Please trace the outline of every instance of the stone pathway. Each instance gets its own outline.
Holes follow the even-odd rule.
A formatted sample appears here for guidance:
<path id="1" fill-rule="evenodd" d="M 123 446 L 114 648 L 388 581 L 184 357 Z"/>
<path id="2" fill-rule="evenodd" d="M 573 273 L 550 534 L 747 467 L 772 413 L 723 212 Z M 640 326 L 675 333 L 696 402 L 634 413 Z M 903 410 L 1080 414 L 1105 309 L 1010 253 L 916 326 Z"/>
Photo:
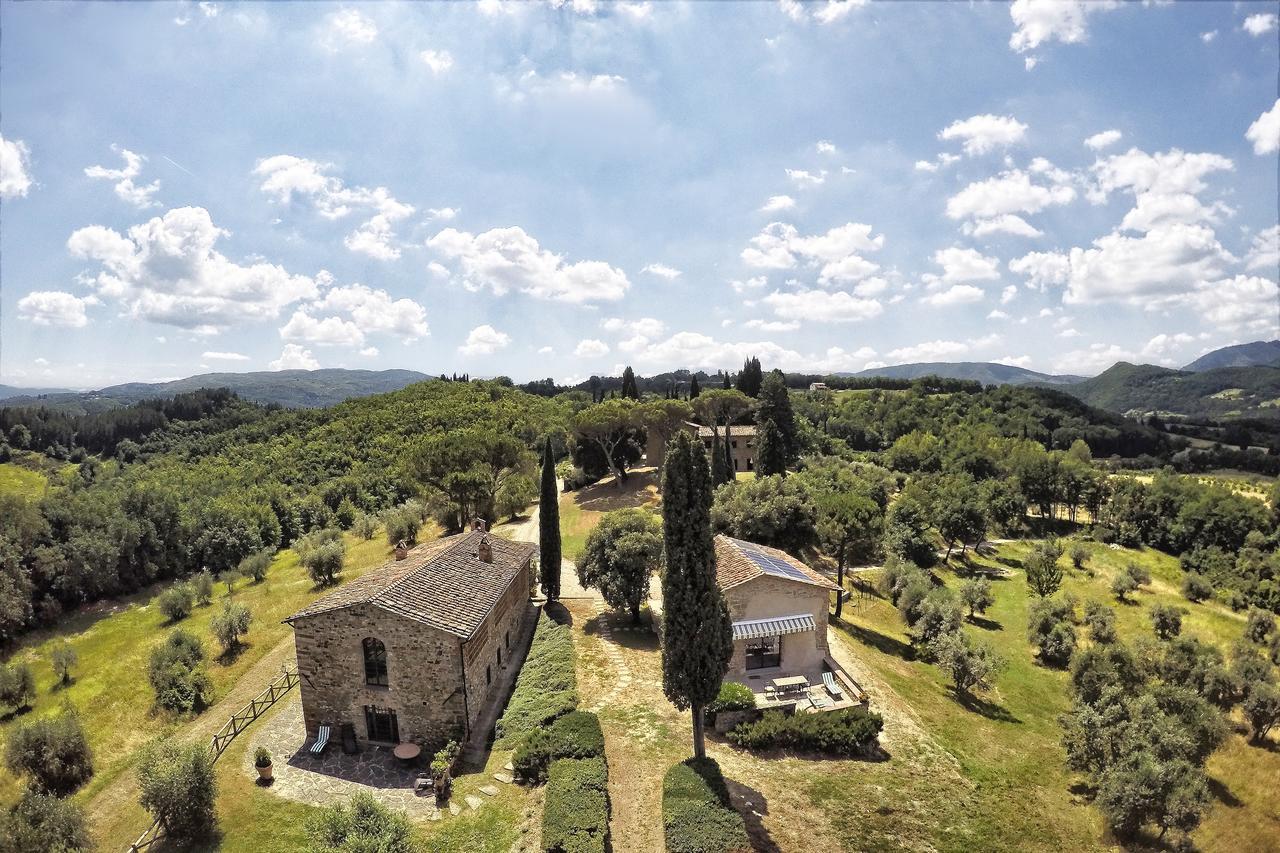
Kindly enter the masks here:
<path id="1" fill-rule="evenodd" d="M 620 695 L 632 685 L 633 677 L 619 645 L 613 641 L 613 633 L 617 630 L 631 630 L 631 625 L 625 629 L 615 628 L 612 623 L 612 615 L 601 603 L 597 603 L 594 608 L 599 629 L 599 637 L 604 643 L 604 650 L 615 670 L 615 677 L 611 690 L 599 698 L 595 705 L 586 709 L 597 714 L 606 706 L 614 704 Z"/>

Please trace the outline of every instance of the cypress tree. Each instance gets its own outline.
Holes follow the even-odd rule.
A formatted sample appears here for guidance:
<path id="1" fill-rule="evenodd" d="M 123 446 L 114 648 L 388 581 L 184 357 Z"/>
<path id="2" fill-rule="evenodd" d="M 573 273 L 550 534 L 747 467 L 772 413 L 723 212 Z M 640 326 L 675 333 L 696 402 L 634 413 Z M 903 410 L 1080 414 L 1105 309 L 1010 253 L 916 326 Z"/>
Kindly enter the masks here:
<path id="1" fill-rule="evenodd" d="M 761 365 L 758 358 L 752 357 L 744 362 L 743 370 L 738 374 L 736 384 L 737 389 L 752 398 L 759 396 L 763 377 Z"/>
<path id="2" fill-rule="evenodd" d="M 696 373 L 695 373 L 691 379 L 689 393 L 689 399 L 691 400 L 695 399 L 700 395 L 701 391 Z"/>
<path id="3" fill-rule="evenodd" d="M 632 368 L 628 364 L 623 371 L 621 393 L 622 397 L 636 400 L 640 399 L 638 388 Z"/>
<path id="4" fill-rule="evenodd" d="M 694 756 L 705 757 L 703 708 L 717 696 L 733 650 L 730 615 L 716 580 L 716 559 L 710 523 L 711 487 L 707 459 L 698 439 L 681 430 L 668 446 L 663 477 L 663 505 L 665 570 L 662 577 L 664 609 L 662 647 L 663 690 L 666 696 L 679 710 L 692 710 Z"/>
<path id="5" fill-rule="evenodd" d="M 540 564 L 540 588 L 549 601 L 558 599 L 560 592 L 562 546 L 558 507 L 558 490 L 550 436 L 545 443 L 542 464 L 539 515 Z"/>
<path id="6" fill-rule="evenodd" d="M 785 476 L 787 462 L 781 434 L 773 420 L 767 419 L 762 423 L 757 431 L 756 448 L 756 468 L 758 476 L 780 475 Z"/>
<path id="7" fill-rule="evenodd" d="M 728 371 L 722 371 L 722 386 L 724 390 L 728 390 L 732 388 L 731 376 Z"/>
<path id="8" fill-rule="evenodd" d="M 723 449 L 725 460 L 725 477 L 726 481 L 732 481 L 736 478 L 732 448 L 731 431 L 731 427 L 730 423 L 726 422 L 725 427 L 725 436 Z"/>
<path id="9" fill-rule="evenodd" d="M 713 430 L 713 439 L 710 454 L 710 468 L 711 484 L 714 489 L 728 480 L 727 473 L 725 469 L 724 458 L 718 432 Z"/>
<path id="10" fill-rule="evenodd" d="M 760 392 L 756 418 L 758 424 L 763 425 L 766 420 L 772 420 L 777 428 L 781 438 L 783 457 L 787 464 L 793 464 L 798 457 L 798 441 L 796 423 L 784 375 L 781 371 L 775 369 L 763 379 Z"/>

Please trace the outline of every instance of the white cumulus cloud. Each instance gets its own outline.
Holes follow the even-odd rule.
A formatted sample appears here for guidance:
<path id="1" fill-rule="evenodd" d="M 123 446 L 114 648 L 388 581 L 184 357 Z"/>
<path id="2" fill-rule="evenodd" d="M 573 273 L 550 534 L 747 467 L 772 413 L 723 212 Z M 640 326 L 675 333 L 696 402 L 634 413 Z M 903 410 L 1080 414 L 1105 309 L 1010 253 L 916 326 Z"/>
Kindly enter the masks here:
<path id="1" fill-rule="evenodd" d="M 454 65 L 454 59 L 451 53 L 446 50 L 424 49 L 419 54 L 420 59 L 437 77 L 449 71 Z"/>
<path id="2" fill-rule="evenodd" d="M 464 344 L 458 348 L 459 353 L 469 356 L 489 355 L 509 345 L 511 336 L 503 332 L 497 330 L 491 325 L 485 324 L 473 328 L 468 335 Z"/>
<path id="3" fill-rule="evenodd" d="M 574 350 L 574 355 L 581 358 L 597 358 L 609 353 L 609 346 L 605 343 L 597 339 L 583 339 L 577 345 Z"/>
<path id="4" fill-rule="evenodd" d="M 291 370 L 314 370 L 319 368 L 319 363 L 312 355 L 310 351 L 297 344 L 286 344 L 279 358 L 269 363 L 269 368 L 274 371 Z"/>
<path id="5" fill-rule="evenodd" d="M 18 310 L 19 318 L 38 326 L 47 326 L 71 328 L 81 328 L 87 325 L 86 306 L 99 304 L 95 296 L 79 297 L 62 291 L 34 291 L 21 298 L 18 302 Z"/>
<path id="6" fill-rule="evenodd" d="M 770 213 L 793 209 L 796 203 L 793 197 L 786 195 L 773 195 L 758 209 L 762 212 Z"/>
<path id="7" fill-rule="evenodd" d="M 1119 130 L 1113 129 L 1108 129 L 1092 135 L 1084 140 L 1084 145 L 1096 151 L 1111 146 L 1117 142 L 1122 138 L 1122 134 Z"/>
<path id="8" fill-rule="evenodd" d="M 113 169 L 98 165 L 85 168 L 84 173 L 89 178 L 115 181 L 114 191 L 119 198 L 139 208 L 145 208 L 159 206 L 153 197 L 160 187 L 159 180 L 143 185 L 135 184 L 133 179 L 140 175 L 145 157 L 113 144 L 110 149 L 120 154 L 124 161 L 124 167 L 117 169 Z"/>
<path id="9" fill-rule="evenodd" d="M 763 297 L 762 302 L 770 307 L 778 317 L 788 320 L 824 323 L 840 323 L 855 322 L 870 319 L 880 315 L 884 309 L 877 300 L 857 297 L 842 291 L 810 290 L 776 291 Z"/>
<path id="10" fill-rule="evenodd" d="M 750 266 L 763 269 L 791 269 L 802 261 L 808 265 L 819 269 L 819 283 L 856 281 L 870 275 L 879 269 L 879 265 L 862 257 L 859 253 L 877 251 L 884 246 L 884 235 L 871 235 L 872 226 L 861 223 L 849 223 L 829 229 L 826 233 L 807 236 L 801 235 L 794 226 L 780 222 L 768 223 L 741 253 L 741 259 Z"/>
<path id="11" fill-rule="evenodd" d="M 1264 35 L 1276 29 L 1280 17 L 1273 13 L 1257 13 L 1247 17 L 1242 24 L 1242 29 L 1250 35 L 1256 37 Z"/>
<path id="12" fill-rule="evenodd" d="M 662 263 L 651 263 L 642 268 L 642 272 L 651 274 L 665 279 L 669 281 L 678 278 L 682 273 L 682 271 Z"/>
<path id="13" fill-rule="evenodd" d="M 1087 36 L 1087 16 L 1117 8 L 1120 4 L 1114 0 L 1015 0 L 1010 7 L 1010 12 L 1015 28 L 1009 43 L 1013 50 L 1022 53 L 1032 50 L 1047 42 L 1056 41 L 1069 44 L 1083 42 Z"/>
<path id="14" fill-rule="evenodd" d="M 6 139 L 0 134 L 0 199 L 6 199 L 26 196 L 32 184 L 30 173 L 30 150 L 22 140 Z"/>
<path id="15" fill-rule="evenodd" d="M 1252 143 L 1255 154 L 1260 155 L 1272 154 L 1280 150 L 1280 98 L 1278 98 L 1270 110 L 1263 112 L 1248 128 L 1245 135 L 1246 139 Z"/>
<path id="16" fill-rule="evenodd" d="M 964 152 L 970 156 L 979 155 L 1020 142 L 1024 139 L 1027 126 L 1011 116 L 998 116 L 990 114 L 982 114 L 954 122 L 937 134 L 940 140 L 961 140 Z"/>

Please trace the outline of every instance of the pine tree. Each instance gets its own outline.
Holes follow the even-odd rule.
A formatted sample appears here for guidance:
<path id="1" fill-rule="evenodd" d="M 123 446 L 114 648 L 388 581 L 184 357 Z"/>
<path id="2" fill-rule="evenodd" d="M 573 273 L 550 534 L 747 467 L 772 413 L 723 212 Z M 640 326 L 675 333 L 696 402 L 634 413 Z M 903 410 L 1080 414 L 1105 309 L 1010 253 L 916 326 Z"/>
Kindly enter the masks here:
<path id="1" fill-rule="evenodd" d="M 691 379 L 689 393 L 689 399 L 691 400 L 695 399 L 700 395 L 701 391 L 696 373 L 695 373 Z"/>
<path id="2" fill-rule="evenodd" d="M 780 433 L 785 464 L 794 464 L 799 455 L 796 422 L 784 376 L 780 370 L 773 370 L 762 380 L 756 417 L 757 423 L 762 425 L 766 420 L 772 420 Z"/>
<path id="3" fill-rule="evenodd" d="M 632 368 L 628 364 L 623 371 L 621 393 L 622 397 L 636 400 L 640 399 L 638 388 Z"/>
<path id="4" fill-rule="evenodd" d="M 679 710 L 692 710 L 694 756 L 705 757 L 703 708 L 716 698 L 733 651 L 730 616 L 716 579 L 716 560 L 710 524 L 711 488 L 706 456 L 697 439 L 682 431 L 669 443 L 663 479 L 663 505 L 665 570 L 663 576 L 664 628 L 662 642 L 663 689 L 666 696 Z"/>
<path id="5" fill-rule="evenodd" d="M 547 437 L 544 450 L 542 464 L 539 515 L 540 563 L 540 588 L 549 601 L 558 599 L 560 592 L 562 546 L 558 506 L 558 491 L 554 460 L 550 437 Z"/>
<path id="6" fill-rule="evenodd" d="M 713 431 L 713 437 L 710 455 L 710 467 L 712 487 L 717 487 L 728 481 L 729 478 L 725 463 L 725 456 L 722 449 L 718 431 Z"/>
<path id="7" fill-rule="evenodd" d="M 787 463 L 782 436 L 776 424 L 771 419 L 767 419 L 758 427 L 756 442 L 756 470 L 758 476 L 780 475 L 785 476 Z"/>

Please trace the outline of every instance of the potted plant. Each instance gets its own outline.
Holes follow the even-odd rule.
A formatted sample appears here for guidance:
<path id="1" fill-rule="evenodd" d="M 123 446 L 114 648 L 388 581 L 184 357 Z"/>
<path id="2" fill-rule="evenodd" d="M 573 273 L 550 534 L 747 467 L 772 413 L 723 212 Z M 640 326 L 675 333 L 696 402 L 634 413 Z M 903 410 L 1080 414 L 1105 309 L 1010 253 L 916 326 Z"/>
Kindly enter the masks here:
<path id="1" fill-rule="evenodd" d="M 273 767 L 271 754 L 266 748 L 259 746 L 255 752 L 255 766 L 259 775 L 260 779 L 265 781 L 273 779 Z"/>
<path id="2" fill-rule="evenodd" d="M 451 786 L 451 773 L 453 765 L 459 754 L 460 748 L 456 741 L 450 741 L 434 755 L 431 764 L 432 776 L 437 799 L 442 802 L 448 798 Z"/>

